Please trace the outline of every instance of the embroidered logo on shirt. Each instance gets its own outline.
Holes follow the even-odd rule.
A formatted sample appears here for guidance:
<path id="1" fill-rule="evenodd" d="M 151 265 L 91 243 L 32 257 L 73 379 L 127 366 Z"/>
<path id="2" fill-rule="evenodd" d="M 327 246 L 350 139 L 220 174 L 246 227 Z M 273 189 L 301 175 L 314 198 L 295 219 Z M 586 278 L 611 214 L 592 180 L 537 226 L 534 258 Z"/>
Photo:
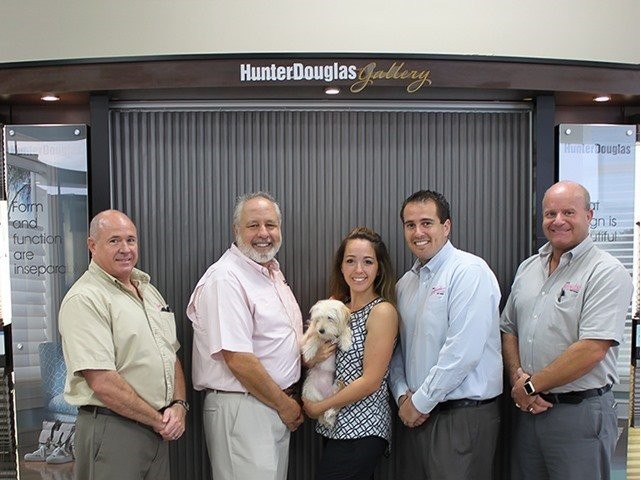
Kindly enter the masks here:
<path id="1" fill-rule="evenodd" d="M 563 288 L 563 290 L 575 293 L 579 293 L 581 289 L 581 285 L 575 283 L 567 282 L 566 282 Z"/>
<path id="2" fill-rule="evenodd" d="M 446 291 L 446 287 L 442 286 L 434 286 L 436 287 L 432 287 L 432 289 L 430 293 L 431 296 L 443 297 L 445 295 Z"/>

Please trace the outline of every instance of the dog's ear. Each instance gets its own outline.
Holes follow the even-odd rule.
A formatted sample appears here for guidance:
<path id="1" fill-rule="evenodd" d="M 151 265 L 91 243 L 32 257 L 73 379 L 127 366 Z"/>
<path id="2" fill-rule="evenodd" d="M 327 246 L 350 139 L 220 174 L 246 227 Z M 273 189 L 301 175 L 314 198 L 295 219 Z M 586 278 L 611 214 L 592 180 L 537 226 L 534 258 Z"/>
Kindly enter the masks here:
<path id="1" fill-rule="evenodd" d="M 315 357 L 317 352 L 320 345 L 320 340 L 319 342 L 318 337 L 312 334 L 307 338 L 302 347 L 301 350 L 303 357 L 306 362 L 310 360 Z"/>
<path id="2" fill-rule="evenodd" d="M 316 320 L 317 319 L 310 319 L 308 326 L 306 330 L 306 334 L 308 332 L 312 332 L 315 330 Z"/>
<path id="3" fill-rule="evenodd" d="M 349 325 L 351 314 L 351 312 L 347 306 L 343 305 L 341 312 L 345 320 L 345 322 L 348 326 Z"/>
<path id="4" fill-rule="evenodd" d="M 299 343 L 300 347 L 302 348 L 308 340 L 310 336 L 314 333 L 316 320 L 310 320 L 309 324 L 304 334 L 300 340 Z"/>
<path id="5" fill-rule="evenodd" d="M 339 338 L 338 343 L 338 348 L 342 351 L 347 351 L 351 348 L 352 342 L 352 332 L 349 326 L 346 326 L 343 330 Z"/>

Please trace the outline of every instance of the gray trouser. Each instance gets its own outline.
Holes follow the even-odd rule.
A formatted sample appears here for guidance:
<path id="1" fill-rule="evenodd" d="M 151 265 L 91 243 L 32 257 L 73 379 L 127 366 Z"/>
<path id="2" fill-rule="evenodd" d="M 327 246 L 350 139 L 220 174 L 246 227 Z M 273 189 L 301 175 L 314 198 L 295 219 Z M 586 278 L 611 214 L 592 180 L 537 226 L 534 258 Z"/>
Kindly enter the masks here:
<path id="1" fill-rule="evenodd" d="M 617 420 L 614 397 L 611 391 L 602 395 L 583 400 L 580 404 L 556 404 L 550 409 L 538 415 L 520 412 L 517 416 L 515 432 L 513 439 L 514 450 L 513 469 L 516 478 L 523 480 L 610 480 L 610 460 L 615 450 L 617 438 Z"/>
<path id="2" fill-rule="evenodd" d="M 431 414 L 427 421 L 419 427 L 405 430 L 404 434 L 406 445 L 405 452 L 403 479 L 452 480 L 494 480 L 493 466 L 500 427 L 500 400 L 495 401 L 484 405 L 456 408 Z"/>
<path id="3" fill-rule="evenodd" d="M 75 451 L 76 460 L 74 468 L 75 479 L 81 480 L 170 480 L 168 441 L 163 441 L 158 434 L 132 421 L 119 417 L 100 414 L 95 415 L 80 409 L 76 422 Z"/>

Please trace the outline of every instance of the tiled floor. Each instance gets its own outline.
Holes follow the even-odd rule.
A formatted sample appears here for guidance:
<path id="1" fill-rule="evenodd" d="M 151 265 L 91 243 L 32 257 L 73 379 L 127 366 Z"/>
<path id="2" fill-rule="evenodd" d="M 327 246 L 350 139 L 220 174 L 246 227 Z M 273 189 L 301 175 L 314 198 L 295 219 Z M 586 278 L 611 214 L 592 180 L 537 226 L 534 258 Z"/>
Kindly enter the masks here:
<path id="1" fill-rule="evenodd" d="M 50 465 L 44 462 L 28 462 L 20 461 L 20 467 L 19 478 L 22 480 L 73 480 L 73 462 L 60 465 Z"/>

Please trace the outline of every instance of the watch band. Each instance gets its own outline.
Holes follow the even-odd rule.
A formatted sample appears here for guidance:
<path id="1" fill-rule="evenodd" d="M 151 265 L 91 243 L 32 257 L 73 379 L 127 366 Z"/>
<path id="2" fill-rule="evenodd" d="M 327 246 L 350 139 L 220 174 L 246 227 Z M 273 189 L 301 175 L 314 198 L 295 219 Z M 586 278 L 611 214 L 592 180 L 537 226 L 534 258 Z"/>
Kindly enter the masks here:
<path id="1" fill-rule="evenodd" d="M 168 407 L 170 407 L 177 404 L 181 405 L 186 411 L 189 411 L 190 409 L 189 403 L 186 401 L 181 399 L 178 399 L 171 401 Z"/>

